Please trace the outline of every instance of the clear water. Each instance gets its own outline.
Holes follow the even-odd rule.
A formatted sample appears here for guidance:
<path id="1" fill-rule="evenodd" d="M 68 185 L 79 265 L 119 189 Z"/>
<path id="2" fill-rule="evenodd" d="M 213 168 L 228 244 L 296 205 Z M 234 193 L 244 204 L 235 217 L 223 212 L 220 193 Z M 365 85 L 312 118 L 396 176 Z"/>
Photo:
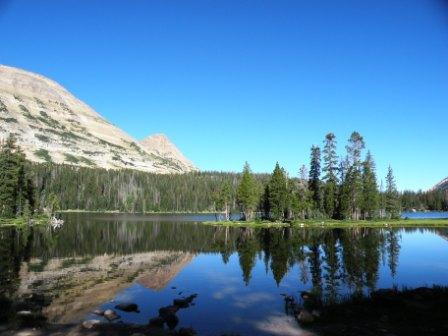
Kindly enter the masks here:
<path id="1" fill-rule="evenodd" d="M 222 228 L 203 225 L 200 221 L 214 219 L 209 215 L 166 216 L 149 216 L 106 214 L 65 214 L 65 226 L 56 231 L 45 229 L 0 229 L 0 276 L 1 324 L 14 323 L 16 311 L 24 305 L 44 305 L 43 313 L 50 323 L 71 323 L 99 317 L 91 313 L 96 309 L 114 308 L 117 303 L 130 302 L 138 304 L 140 312 L 118 312 L 121 318 L 112 323 L 147 323 L 149 318 L 157 316 L 159 308 L 170 305 L 175 298 L 198 294 L 193 305 L 178 312 L 179 322 L 176 327 L 192 327 L 201 335 L 239 334 L 246 335 L 303 334 L 297 322 L 285 313 L 283 294 L 298 296 L 301 290 L 314 291 L 328 301 L 381 288 L 448 285 L 448 229 L 421 228 L 413 229 L 263 229 Z"/>
<path id="2" fill-rule="evenodd" d="M 435 211 L 433 212 L 403 212 L 401 216 L 402 218 L 419 219 L 439 219 L 448 218 L 448 212 L 441 212 Z"/>

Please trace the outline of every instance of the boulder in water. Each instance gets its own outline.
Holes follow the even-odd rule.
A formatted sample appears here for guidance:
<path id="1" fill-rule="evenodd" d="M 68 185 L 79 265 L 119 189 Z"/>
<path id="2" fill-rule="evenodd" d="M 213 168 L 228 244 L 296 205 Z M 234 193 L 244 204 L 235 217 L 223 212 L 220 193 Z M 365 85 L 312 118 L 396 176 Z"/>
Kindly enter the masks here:
<path id="1" fill-rule="evenodd" d="M 116 314 L 114 310 L 110 309 L 107 309 L 104 313 L 104 317 L 108 320 L 110 321 L 120 318 L 120 316 Z"/>
<path id="2" fill-rule="evenodd" d="M 86 329 L 91 329 L 95 327 L 97 325 L 101 323 L 99 320 L 93 319 L 91 320 L 87 320 L 82 323 L 82 326 Z"/>
<path id="3" fill-rule="evenodd" d="M 139 313 L 138 305 L 134 303 L 120 303 L 115 306 L 115 308 L 126 312 L 134 312 Z"/>

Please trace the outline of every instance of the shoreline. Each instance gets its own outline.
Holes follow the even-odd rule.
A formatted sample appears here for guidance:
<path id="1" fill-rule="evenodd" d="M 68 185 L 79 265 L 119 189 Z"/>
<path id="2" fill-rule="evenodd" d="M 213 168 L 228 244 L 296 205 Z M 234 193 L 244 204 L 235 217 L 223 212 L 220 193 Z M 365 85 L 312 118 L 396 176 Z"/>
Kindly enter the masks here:
<path id="1" fill-rule="evenodd" d="M 163 214 L 169 214 L 167 215 L 174 214 L 206 214 L 213 215 L 217 213 L 218 212 L 206 211 L 162 211 L 140 212 L 129 212 L 117 210 L 92 210 L 72 209 L 69 209 L 65 210 L 60 210 L 56 212 L 59 213 L 93 213 L 116 214 L 139 215 Z"/>
<path id="2" fill-rule="evenodd" d="M 297 220 L 290 222 L 270 221 L 266 220 L 244 221 L 209 221 L 203 222 L 203 224 L 213 226 L 233 227 L 252 228 L 283 228 L 287 227 L 292 228 L 380 228 L 403 227 L 448 227 L 448 218 L 444 219 L 408 219 L 386 220 L 374 220 L 370 221 L 366 220 L 361 220 L 357 221 L 351 220 L 315 220 L 311 219 L 305 220 Z"/>
<path id="3" fill-rule="evenodd" d="M 15 227 L 36 226 L 42 226 L 49 225 L 51 221 L 50 218 L 45 216 L 39 215 L 39 216 L 28 218 L 23 217 L 11 218 L 0 218 L 0 228 L 5 227 Z"/>

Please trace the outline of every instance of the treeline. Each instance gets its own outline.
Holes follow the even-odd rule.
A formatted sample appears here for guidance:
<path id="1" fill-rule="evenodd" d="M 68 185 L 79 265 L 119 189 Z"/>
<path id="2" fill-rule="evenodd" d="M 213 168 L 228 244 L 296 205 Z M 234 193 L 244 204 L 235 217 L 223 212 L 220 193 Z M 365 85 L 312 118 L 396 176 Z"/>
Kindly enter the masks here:
<path id="1" fill-rule="evenodd" d="M 110 170 L 53 164 L 33 164 L 26 161 L 23 153 L 15 144 L 12 138 L 1 145 L 0 156 L 0 209 L 2 217 L 19 216 L 37 209 L 46 209 L 51 213 L 57 209 L 65 210 L 72 209 L 96 211 L 115 210 L 127 212 L 221 212 L 225 218 L 231 212 L 241 212 L 248 218 L 255 214 L 274 219 L 315 218 L 354 219 L 384 217 L 398 217 L 401 209 L 447 210 L 447 194 L 440 192 L 406 192 L 398 194 L 391 168 L 387 176 L 385 188 L 378 185 L 373 157 L 368 151 L 363 157 L 364 139 L 355 131 L 351 136 L 346 147 L 347 153 L 342 159 L 336 155 L 336 137 L 331 133 L 326 136 L 322 147 L 312 146 L 309 167 L 301 166 L 298 177 L 291 177 L 277 164 L 272 174 L 252 174 L 248 164 L 242 173 L 208 172 L 199 172 L 184 174 L 161 175 L 131 170 Z"/>
<path id="2" fill-rule="evenodd" d="M 412 191 L 404 191 L 401 196 L 402 203 L 403 209 L 408 210 L 412 210 L 423 211 L 427 210 L 432 211 L 448 211 L 448 190 L 431 190 L 429 191 L 420 191 L 416 192 Z"/>
<path id="3" fill-rule="evenodd" d="M 230 194 L 231 200 L 228 205 L 233 209 L 237 208 L 235 201 L 235 192 L 239 179 L 239 174 L 231 173 L 212 172 L 162 175 L 132 170 L 111 170 L 52 164 L 36 164 L 32 166 L 37 193 L 36 197 L 39 204 L 46 204 L 56 196 L 60 210 L 75 209 L 101 211 L 108 210 L 115 210 L 127 212 L 211 212 L 215 211 L 214 200 L 214 193 L 224 181 L 230 186 Z M 256 180 L 263 184 L 268 175 L 257 175 Z"/>
<path id="4" fill-rule="evenodd" d="M 304 165 L 300 169 L 299 179 L 290 179 L 285 170 L 277 163 L 267 183 L 260 186 L 252 175 L 248 164 L 245 165 L 237 190 L 237 202 L 246 220 L 250 219 L 257 210 L 262 213 L 264 217 L 274 220 L 288 220 L 296 218 L 319 218 L 348 219 L 399 218 L 401 211 L 401 204 L 400 195 L 397 190 L 392 168 L 388 169 L 385 189 L 378 185 L 374 160 L 369 150 L 364 157 L 365 143 L 363 137 L 357 132 L 353 132 L 348 140 L 346 147 L 346 154 L 342 158 L 337 155 L 337 142 L 334 134 L 330 133 L 325 136 L 322 149 L 318 146 L 311 146 L 310 163 L 308 170 Z M 218 194 L 217 203 L 221 210 L 228 210 L 227 201 L 231 200 L 227 185 L 223 184 Z"/>

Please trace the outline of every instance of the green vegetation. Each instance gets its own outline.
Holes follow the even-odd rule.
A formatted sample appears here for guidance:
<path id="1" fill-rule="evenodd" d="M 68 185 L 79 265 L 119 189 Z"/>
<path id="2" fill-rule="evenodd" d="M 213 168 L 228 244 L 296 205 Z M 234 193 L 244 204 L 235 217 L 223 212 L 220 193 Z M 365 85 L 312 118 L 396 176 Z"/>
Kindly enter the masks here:
<path id="1" fill-rule="evenodd" d="M 34 226 L 44 226 L 48 225 L 49 221 L 49 217 L 46 215 L 40 214 L 36 214 L 31 217 L 23 215 L 18 217 L 8 218 L 4 218 L 0 217 L 0 227 L 21 227 L 30 225 L 30 224 Z"/>
<path id="2" fill-rule="evenodd" d="M 22 111 L 22 112 L 29 113 L 29 111 L 24 105 L 20 104 L 18 105 L 19 107 Z"/>
<path id="3" fill-rule="evenodd" d="M 259 187 L 256 181 L 252 175 L 249 164 L 246 161 L 243 171 L 239 184 L 237 188 L 237 192 L 236 197 L 242 213 L 245 220 L 251 220 L 253 213 L 256 208 L 259 196 Z"/>
<path id="4" fill-rule="evenodd" d="M 35 137 L 38 139 L 43 142 L 47 142 L 46 143 L 50 142 L 50 138 L 48 136 L 41 134 L 37 134 L 36 132 Z"/>
<path id="5" fill-rule="evenodd" d="M 323 171 L 324 174 L 323 179 L 323 188 L 322 192 L 323 196 L 323 209 L 327 215 L 331 218 L 336 217 L 338 204 L 337 202 L 338 194 L 338 176 L 337 178 L 338 170 L 338 160 L 336 152 L 336 136 L 332 133 L 328 133 L 325 138 L 324 142 L 323 157 L 324 162 Z"/>
<path id="6" fill-rule="evenodd" d="M 21 107 L 23 116 L 24 116 L 29 120 L 35 121 L 38 119 L 35 116 L 31 115 L 31 114 L 25 106 L 21 105 L 18 106 Z"/>
<path id="7" fill-rule="evenodd" d="M 56 128 L 65 129 L 65 126 L 59 123 L 60 122 L 56 120 L 51 117 L 44 111 L 39 111 L 40 116 L 37 117 L 37 119 L 48 126 L 52 128 Z"/>
<path id="8" fill-rule="evenodd" d="M 221 212 L 225 211 L 217 197 L 225 182 L 230 188 L 230 198 L 228 202 L 229 211 L 234 213 L 242 210 L 237 200 L 237 188 L 241 181 L 241 174 L 235 173 L 209 172 L 195 172 L 184 174 L 174 174 L 162 175 L 132 170 L 108 170 L 96 167 L 76 167 L 68 165 L 61 165 L 53 164 L 32 164 L 32 172 L 36 186 L 40 191 L 39 200 L 44 203 L 50 193 L 57 195 L 60 200 L 62 210 L 77 209 L 88 211 L 152 212 L 181 213 Z M 302 166 L 298 178 L 288 178 L 288 208 L 294 211 L 290 219 L 325 218 L 314 214 L 311 201 L 311 196 L 308 188 L 306 167 Z M 266 188 L 259 187 L 268 185 L 270 178 L 268 174 L 252 174 L 258 197 L 255 201 L 255 211 L 262 214 L 266 208 L 265 197 L 267 193 L 259 194 Z M 96 165 L 86 157 L 78 156 L 81 162 L 91 166 Z M 429 206 L 425 199 L 431 200 L 433 198 L 422 198 L 422 207 Z M 384 193 L 380 193 L 380 200 L 384 198 Z M 338 195 L 341 187 L 338 182 Z M 442 210 L 437 208 L 433 210 Z"/>
<path id="9" fill-rule="evenodd" d="M 114 147 L 118 149 L 125 150 L 125 148 L 119 145 L 114 144 L 103 139 L 97 138 L 99 143 L 103 145 L 109 146 L 110 147 Z"/>
<path id="10" fill-rule="evenodd" d="M 51 156 L 50 155 L 48 151 L 49 150 L 43 149 L 38 149 L 40 150 L 36 150 L 34 153 L 37 157 L 49 163 L 52 162 Z"/>
<path id="11" fill-rule="evenodd" d="M 89 166 L 96 166 L 96 164 L 91 160 L 85 157 L 81 156 L 77 158 L 81 161 L 79 162 L 81 162 Z"/>
<path id="12" fill-rule="evenodd" d="M 224 219 L 229 221 L 230 217 L 230 204 L 232 195 L 231 192 L 231 187 L 229 181 L 222 181 L 220 185 L 214 193 L 213 195 L 213 199 L 215 204 L 215 211 L 218 212 L 223 212 L 224 214 Z"/>
<path id="13" fill-rule="evenodd" d="M 251 206 L 249 214 L 255 210 L 255 205 L 258 204 L 257 210 L 261 213 L 261 218 L 273 221 L 290 221 L 310 219 L 357 220 L 394 219 L 400 218 L 401 208 L 400 196 L 396 188 L 392 169 L 389 167 L 386 179 L 386 192 L 379 193 L 374 160 L 369 150 L 363 160 L 362 156 L 365 145 L 363 137 L 357 132 L 353 132 L 348 140 L 346 148 L 346 155 L 339 160 L 336 154 L 336 136 L 332 133 L 325 135 L 323 152 L 324 158 L 322 170 L 321 149 L 313 144 L 311 148 L 309 174 L 305 173 L 307 169 L 302 166 L 299 179 L 289 178 L 283 168 L 277 163 L 268 183 L 264 185 L 264 194 L 259 195 L 257 184 L 250 185 L 247 181 L 250 172 L 247 165 L 244 169 L 239 188 L 243 187 L 245 195 L 251 195 Z M 237 196 L 244 218 L 251 219 L 245 212 L 245 206 Z"/>
<path id="14" fill-rule="evenodd" d="M 73 155 L 68 153 L 64 153 L 65 158 L 65 162 L 66 161 L 70 163 L 77 163 L 81 160 L 79 158 Z"/>
<path id="15" fill-rule="evenodd" d="M 0 121 L 1 120 L 7 123 L 16 123 L 18 122 L 17 119 L 16 119 L 12 117 L 0 117 Z"/>
<path id="16" fill-rule="evenodd" d="M 288 212 L 288 197 L 289 199 L 288 180 L 285 171 L 277 163 L 272 174 L 272 176 L 265 188 L 265 193 L 263 201 L 264 209 L 265 213 L 270 213 L 273 220 L 280 220 L 285 219 L 289 217 Z"/>
<path id="17" fill-rule="evenodd" d="M 216 212 L 214 196 L 223 183 L 227 182 L 230 187 L 230 197 L 229 206 L 232 211 L 237 210 L 236 199 L 236 188 L 238 184 L 240 175 L 235 173 L 221 173 L 211 172 L 161 175 L 132 170 L 108 170 L 99 168 L 77 167 L 68 165 L 46 164 L 32 164 L 34 178 L 39 194 L 39 201 L 45 204 L 49 194 L 54 194 L 58 196 L 62 210 L 73 209 L 80 209 L 90 211 L 99 211 L 116 210 L 124 212 Z M 266 183 L 267 175 L 252 175 L 258 185 Z M 94 164 L 86 158 L 78 157 L 82 162 Z"/>
<path id="18" fill-rule="evenodd" d="M 36 97 L 34 97 L 34 98 L 36 102 L 40 108 L 45 108 L 45 105 L 43 101 Z"/>
<path id="19" fill-rule="evenodd" d="M 0 112 L 4 112 L 7 113 L 8 111 L 7 107 L 0 98 Z"/>
<path id="20" fill-rule="evenodd" d="M 207 225 L 230 227 L 263 228 L 275 227 L 279 228 L 283 227 L 300 228 L 349 228 L 358 227 L 369 228 L 410 227 L 448 227 L 448 219 L 394 219 L 388 220 L 384 219 L 366 220 L 338 220 L 326 219 L 322 220 L 316 219 L 306 219 L 302 220 L 296 220 L 288 222 L 282 221 L 259 220 L 247 221 L 208 221 L 203 223 Z"/>
<path id="21" fill-rule="evenodd" d="M 398 192 L 395 184 L 395 180 L 392 169 L 389 165 L 386 181 L 385 204 L 385 211 L 390 214 L 391 218 L 399 218 L 401 209 L 401 205 Z"/>
<path id="22" fill-rule="evenodd" d="M 20 148 L 16 146 L 14 137 L 10 136 L 1 146 L 0 151 L 0 217 L 9 219 L 22 216 L 29 219 L 35 208 L 34 187 L 29 172 L 29 168 L 24 155 Z"/>
<path id="23" fill-rule="evenodd" d="M 405 191 L 400 195 L 402 207 L 407 210 L 413 210 L 413 209 L 421 211 L 427 210 L 432 211 L 448 211 L 448 190 L 432 190 L 428 191 Z"/>

